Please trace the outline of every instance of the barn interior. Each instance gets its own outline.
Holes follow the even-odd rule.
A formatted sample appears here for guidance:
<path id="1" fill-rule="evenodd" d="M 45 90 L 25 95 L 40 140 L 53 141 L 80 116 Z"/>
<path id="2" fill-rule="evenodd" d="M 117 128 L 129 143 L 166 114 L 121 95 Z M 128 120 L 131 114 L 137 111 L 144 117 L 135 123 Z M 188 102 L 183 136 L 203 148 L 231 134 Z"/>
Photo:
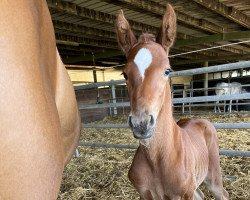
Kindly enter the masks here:
<path id="1" fill-rule="evenodd" d="M 114 21 L 118 10 L 122 9 L 137 38 L 141 34 L 147 32 L 157 35 L 161 24 L 162 16 L 168 2 L 174 7 L 177 17 L 177 38 L 170 52 L 170 61 L 172 68 L 176 71 L 247 61 L 250 59 L 250 0 L 134 0 L 47 0 L 54 26 L 57 46 L 60 54 L 75 87 L 78 103 L 83 105 L 128 102 L 128 94 L 124 82 L 115 86 L 109 85 L 97 87 L 88 86 L 89 84 L 124 79 L 121 74 L 122 68 L 126 62 L 126 58 L 119 48 L 116 39 L 114 27 Z M 108 150 L 87 148 L 83 147 L 80 153 L 85 154 L 79 159 L 74 159 L 66 171 L 59 199 L 135 199 L 139 197 L 127 182 L 126 174 L 134 152 L 130 150 Z M 214 88 L 219 81 L 229 83 L 238 82 L 244 85 L 245 91 L 250 92 L 250 67 L 238 69 L 172 78 L 171 83 L 173 91 L 173 97 L 178 97 L 214 95 L 214 89 L 208 90 L 208 88 Z M 233 158 L 222 157 L 224 175 L 233 176 L 225 181 L 226 187 L 230 192 L 232 199 L 250 199 L 249 158 Z M 134 142 L 129 131 L 109 129 L 102 130 L 94 129 L 83 129 L 81 140 L 94 142 L 127 143 Z M 81 110 L 83 123 L 94 122 L 104 120 L 98 123 L 125 122 L 126 118 L 119 119 L 118 114 L 126 116 L 129 112 L 129 107 L 118 107 L 95 109 L 90 109 Z M 219 130 L 221 148 L 249 151 L 249 130 Z M 248 113 L 241 114 L 236 113 L 223 115 L 207 115 L 203 117 L 215 122 L 250 122 L 250 117 Z M 180 104 L 175 106 L 179 114 L 191 114 L 189 105 Z M 250 110 L 250 99 L 241 103 Z M 200 109 L 202 104 L 198 104 L 192 110 Z M 208 108 L 213 113 L 214 104 Z M 121 134 L 127 135 L 117 140 Z M 100 174 L 107 173 L 106 178 Z M 195 89 L 194 93 L 186 92 Z M 206 114 L 207 110 L 203 110 L 202 114 Z M 87 172 L 92 170 L 92 176 Z M 85 163 L 84 167 L 79 163 Z M 106 117 L 111 116 L 112 120 Z"/>
<path id="2" fill-rule="evenodd" d="M 214 65 L 244 61 L 250 59 L 250 8 L 250 2 L 246 0 L 232 1 L 234 0 L 208 0 L 204 1 L 196 0 L 188 1 L 190 0 L 166 1 L 152 0 L 148 1 L 144 0 L 119 0 L 115 1 L 105 0 L 67 0 L 61 1 L 51 0 L 47 0 L 52 17 L 55 30 L 57 46 L 63 61 L 66 65 L 71 78 L 74 84 L 84 84 L 88 83 L 122 79 L 121 71 L 126 59 L 117 44 L 114 28 L 114 21 L 118 10 L 122 9 L 134 32 L 137 38 L 142 33 L 148 32 L 157 35 L 165 8 L 167 3 L 170 3 L 174 8 L 177 15 L 177 38 L 170 52 L 170 61 L 172 68 L 176 71 Z M 234 81 L 249 85 L 249 79 L 250 71 L 247 69 L 240 69 L 221 73 L 211 73 L 207 76 L 192 76 L 191 78 L 194 83 L 194 88 L 199 88 L 204 83 L 203 79 L 207 78 L 208 86 L 214 87 L 218 80 L 223 81 L 227 81 L 230 77 L 230 82 Z M 192 84 L 190 81 L 181 83 L 177 80 L 172 82 L 179 88 Z"/>
<path id="3" fill-rule="evenodd" d="M 177 17 L 177 36 L 174 44 L 170 51 L 170 61 L 172 68 L 177 71 L 244 61 L 250 60 L 250 2 L 247 0 L 208 0 L 204 1 L 196 0 L 180 0 L 176 1 L 152 0 L 148 1 L 144 0 L 119 0 L 115 1 L 105 0 L 65 0 L 61 1 L 53 0 L 47 0 L 51 14 L 55 31 L 57 47 L 64 63 L 65 63 L 72 81 L 74 85 L 123 79 L 121 74 L 126 58 L 118 46 L 114 28 L 114 22 L 118 10 L 122 9 L 131 26 L 131 27 L 137 38 L 141 34 L 146 32 L 157 35 L 161 24 L 163 14 L 168 2 L 174 7 Z M 250 69 L 239 68 L 235 70 L 211 73 L 175 78 L 173 78 L 171 82 L 173 90 L 193 89 L 215 87 L 218 82 L 238 82 L 245 85 L 244 90 L 250 91 Z M 215 94 L 211 90 L 208 94 Z"/>
<path id="4" fill-rule="evenodd" d="M 119 0 L 115 1 L 105 0 L 65 0 L 61 1 L 53 0 L 47 0 L 52 17 L 56 35 L 58 49 L 65 64 L 89 65 L 104 66 L 118 66 L 124 64 L 125 58 L 123 54 L 118 47 L 113 25 L 116 14 L 122 8 L 136 36 L 138 36 L 145 31 L 157 35 L 161 22 L 162 16 L 165 10 L 166 3 L 170 3 L 174 8 L 177 15 L 177 39 L 170 53 L 172 66 L 177 70 L 189 68 L 201 67 L 207 62 L 211 65 L 246 60 L 250 58 L 249 40 L 250 36 L 250 2 L 247 0 L 208 0 L 204 1 L 196 0 L 180 0 L 176 1 L 172 0 L 167 1 L 161 0 Z"/>

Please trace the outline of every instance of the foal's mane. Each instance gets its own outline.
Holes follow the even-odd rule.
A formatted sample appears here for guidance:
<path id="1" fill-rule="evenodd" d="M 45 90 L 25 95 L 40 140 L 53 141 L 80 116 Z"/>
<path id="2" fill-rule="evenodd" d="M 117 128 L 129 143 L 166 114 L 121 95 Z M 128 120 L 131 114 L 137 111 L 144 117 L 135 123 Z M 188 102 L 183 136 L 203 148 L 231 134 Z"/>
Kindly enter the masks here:
<path id="1" fill-rule="evenodd" d="M 138 41 L 138 43 L 146 43 L 151 41 L 155 42 L 156 40 L 155 35 L 148 33 L 143 33 L 139 36 Z"/>

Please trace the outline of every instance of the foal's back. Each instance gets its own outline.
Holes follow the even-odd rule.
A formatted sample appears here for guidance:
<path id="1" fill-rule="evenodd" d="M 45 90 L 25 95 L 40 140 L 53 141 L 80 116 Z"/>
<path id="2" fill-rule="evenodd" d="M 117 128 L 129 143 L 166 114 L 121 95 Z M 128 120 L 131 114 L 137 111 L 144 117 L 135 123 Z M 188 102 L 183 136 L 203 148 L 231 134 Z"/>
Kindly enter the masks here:
<path id="1" fill-rule="evenodd" d="M 210 144 L 213 141 L 218 142 L 217 136 L 217 132 L 215 128 L 212 123 L 205 119 L 197 119 L 185 118 L 178 121 L 177 124 L 184 130 L 185 134 L 187 133 L 193 144 L 194 145 L 196 145 L 196 143 L 200 143 L 198 144 L 205 142 L 204 145 L 210 148 Z M 202 145 L 197 145 L 200 146 Z"/>

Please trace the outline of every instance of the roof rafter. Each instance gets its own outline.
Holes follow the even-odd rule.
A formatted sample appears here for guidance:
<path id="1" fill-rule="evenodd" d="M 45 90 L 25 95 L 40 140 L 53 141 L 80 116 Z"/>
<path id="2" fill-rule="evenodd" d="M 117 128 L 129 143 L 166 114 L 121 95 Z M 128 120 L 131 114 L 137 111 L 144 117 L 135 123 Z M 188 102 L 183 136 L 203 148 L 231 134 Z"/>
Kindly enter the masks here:
<path id="1" fill-rule="evenodd" d="M 114 49 L 118 51 L 120 53 L 116 53 L 112 56 L 115 56 L 125 55 L 120 51 L 119 50 L 117 42 L 113 41 L 114 42 L 111 41 L 99 40 L 81 37 L 68 35 L 66 34 L 59 34 L 57 33 L 56 35 L 58 45 L 59 44 L 75 43 L 80 45 L 76 46 L 77 45 L 71 45 L 72 47 L 75 46 L 76 48 L 80 48 L 77 46 L 84 45 L 89 46 L 87 45 L 95 46 L 99 48 L 101 47 L 104 49 Z M 224 47 L 220 49 L 220 51 L 222 50 L 227 51 L 233 53 L 244 54 L 244 51 L 229 47 Z M 195 53 L 195 55 L 199 56 L 205 56 L 205 55 L 209 57 L 214 56 L 216 56 L 216 54 L 212 52 L 208 51 L 204 52 L 199 52 Z M 173 51 L 182 52 L 187 52 L 195 49 L 188 47 L 180 47 L 180 49 L 178 48 L 172 48 Z M 83 55 L 81 58 L 77 59 L 77 62 L 81 62 L 80 61 L 82 57 L 84 59 L 81 61 L 86 61 L 91 59 L 89 58 L 85 58 Z M 64 41 L 64 43 L 59 43 L 58 41 Z M 211 46 L 213 46 L 214 45 L 208 44 L 206 45 Z M 184 55 L 180 57 L 186 57 L 186 55 Z M 109 53 L 108 57 L 110 57 L 111 56 Z M 100 58 L 104 58 L 105 56 L 104 57 L 100 57 Z M 218 58 L 218 53 L 217 56 Z"/>
<path id="2" fill-rule="evenodd" d="M 98 36 L 104 38 L 101 40 L 107 40 L 112 42 L 113 39 L 115 43 L 115 36 L 114 32 L 102 30 L 101 29 L 91 28 L 79 25 L 75 25 L 71 23 L 69 23 L 58 21 L 53 21 L 54 23 L 55 28 L 64 31 L 76 32 L 77 34 L 81 34 L 81 36 L 76 36 L 78 37 L 82 37 L 86 36 L 87 39 L 88 35 L 94 36 Z M 221 33 L 203 37 L 199 38 L 194 37 L 190 36 L 187 35 L 187 38 L 191 38 L 193 39 L 183 40 L 177 40 L 174 46 L 175 47 L 188 46 L 192 45 L 201 44 L 205 42 L 215 42 L 227 40 L 245 38 L 250 37 L 250 32 L 248 31 L 244 31 L 240 32 L 226 33 L 223 34 Z M 76 46 L 80 45 L 76 42 L 80 40 L 77 40 L 63 41 L 58 39 L 57 42 L 59 44 L 67 44 L 71 46 Z M 237 48 L 228 47 L 224 47 L 220 50 L 236 53 L 244 53 L 244 51 L 236 49 Z M 211 46 L 211 44 L 205 44 L 205 46 Z M 73 35 L 72 38 L 74 37 Z"/>
<path id="3" fill-rule="evenodd" d="M 191 64 L 204 63 L 206 61 L 210 62 L 223 61 L 235 61 L 233 60 L 237 61 L 241 60 L 248 59 L 250 58 L 250 54 L 239 55 L 239 54 L 237 55 L 230 55 L 218 57 L 208 57 L 204 59 L 191 60 L 179 61 L 174 61 L 173 59 L 171 63 L 174 67 L 174 65 L 178 66 L 179 65 L 186 65 Z"/>
<path id="4" fill-rule="evenodd" d="M 106 41 L 102 40 L 98 40 L 87 38 L 75 36 L 72 36 L 64 34 L 60 34 L 56 33 L 56 39 L 68 42 L 73 42 L 81 44 L 94 46 L 98 47 L 102 47 L 112 49 L 119 49 L 118 46 L 117 42 Z"/>
<path id="5" fill-rule="evenodd" d="M 232 46 L 224 46 L 212 49 L 207 49 L 208 48 L 218 46 L 220 45 L 216 43 L 204 43 L 206 44 L 199 45 L 199 49 L 195 49 L 197 50 L 206 49 L 208 50 L 203 50 L 206 52 L 210 52 L 210 51 L 219 53 L 220 55 L 221 56 L 222 56 L 229 53 L 237 54 L 241 54 L 248 53 L 250 52 L 250 49 L 249 51 L 245 51 L 241 49 L 230 47 Z M 179 47 L 182 49 L 183 49 L 183 53 L 187 51 L 184 51 L 183 47 Z M 200 52 L 202 51 L 198 52 L 196 53 L 202 53 Z"/>
<path id="6" fill-rule="evenodd" d="M 175 47 L 195 45 L 200 44 L 214 42 L 228 41 L 232 40 L 245 39 L 250 39 L 250 31 L 241 31 L 237 32 L 225 33 L 220 33 L 203 37 L 195 38 L 186 40 L 186 39 L 176 41 L 175 46 Z"/>
<path id="7" fill-rule="evenodd" d="M 113 25 L 113 22 L 115 18 L 115 16 L 100 12 L 84 8 L 80 7 L 75 4 L 67 2 L 55 2 L 51 0 L 48 0 L 48 4 L 50 8 L 51 9 L 55 9 L 65 13 L 66 12 L 67 14 L 79 16 L 84 18 L 93 19 L 104 22 L 106 22 Z M 135 29 L 143 31 L 144 30 L 152 33 L 156 33 L 158 30 L 158 28 L 140 23 L 129 20 L 130 24 L 133 25 Z M 73 27 L 68 27 L 67 25 L 63 27 L 67 27 L 70 29 L 78 29 L 75 25 L 71 26 Z M 159 8 L 165 9 L 164 6 L 160 5 L 159 4 Z M 106 32 L 104 33 L 109 35 L 109 33 Z M 80 29 L 83 28 L 79 26 L 79 30 Z M 56 24 L 59 26 L 60 26 L 60 24 Z M 130 1 L 132 0 L 128 0 L 126 1 Z M 139 1 L 143 1 L 145 0 L 141 0 Z M 231 50 L 232 49 L 228 50 L 231 51 Z M 138 1 L 133 1 L 136 2 Z"/>
<path id="8" fill-rule="evenodd" d="M 60 2 L 56 2 L 52 0 L 47 0 L 48 5 L 50 9 L 54 9 L 58 11 L 59 11 L 82 18 L 86 19 L 90 19 L 106 23 L 113 25 L 116 16 L 101 12 L 81 7 L 73 3 L 61 1 Z M 158 30 L 156 27 L 141 23 L 132 20 L 128 20 L 133 30 L 134 29 L 143 32 L 150 32 L 156 34 Z"/>
<path id="9" fill-rule="evenodd" d="M 145 12 L 146 11 L 152 15 L 154 15 L 161 18 L 165 11 L 166 7 L 159 3 L 153 1 L 147 0 L 119 0 L 115 1 L 111 0 L 103 0 L 106 2 L 117 5 L 121 5 L 126 6 L 130 9 L 137 11 L 141 11 Z M 216 33 L 225 31 L 223 27 L 217 25 L 204 19 L 198 19 L 181 12 L 175 11 L 177 14 L 177 20 L 182 23 L 187 25 L 192 26 L 200 30 L 201 30 L 212 33 Z"/>
<path id="10" fill-rule="evenodd" d="M 63 61 L 68 64 L 72 64 L 80 62 L 88 61 L 92 61 L 93 59 L 93 57 L 88 55 L 83 55 L 81 56 L 65 58 Z M 110 57 L 120 56 L 121 54 L 122 53 L 118 50 L 110 50 L 100 53 L 94 55 L 94 59 L 96 60 Z"/>
<path id="11" fill-rule="evenodd" d="M 87 52 L 100 52 L 100 53 L 105 51 L 106 50 L 105 48 L 95 47 L 81 45 L 77 46 L 71 46 L 63 44 L 58 44 L 57 42 L 57 45 L 58 49 L 72 51 L 84 53 Z"/>
<path id="12" fill-rule="evenodd" d="M 58 33 L 56 34 L 57 42 L 58 44 L 62 44 L 64 43 L 59 43 L 58 41 L 63 41 L 66 43 L 75 43 L 79 45 L 77 46 L 84 45 L 92 45 L 100 48 L 101 47 L 109 49 L 115 49 L 119 50 L 118 45 L 116 41 L 111 41 L 99 40 L 87 38 L 75 36 L 73 36 L 66 34 L 58 34 Z M 196 50 L 194 48 L 186 47 L 182 47 L 181 49 L 177 49 L 173 48 L 172 50 L 174 51 L 174 50 L 183 52 L 192 50 Z M 197 54 L 211 56 L 215 56 L 215 53 L 209 52 L 200 52 Z M 73 48 L 73 46 L 77 47 L 78 50 L 80 48 L 75 45 L 71 45 Z M 124 55 L 120 50 L 120 54 L 119 55 Z M 115 54 L 117 55 L 119 54 Z"/>
<path id="13" fill-rule="evenodd" d="M 233 7 L 229 7 L 222 3 L 217 0 L 205 0 L 207 1 L 201 0 L 191 0 L 193 1 L 223 16 L 245 27 L 246 28 L 250 28 L 250 18 L 239 10 Z"/>
<path id="14" fill-rule="evenodd" d="M 114 32 L 110 31 L 108 31 L 96 28 L 88 27 L 87 27 L 80 25 L 64 22 L 56 20 L 53 20 L 53 24 L 55 29 L 59 29 L 65 31 L 70 31 L 84 35 L 89 35 L 103 37 L 112 39 L 116 39 L 115 36 Z"/>
<path id="15" fill-rule="evenodd" d="M 110 41 L 112 41 L 116 40 L 115 32 L 105 30 L 98 28 L 88 27 L 81 25 L 65 22 L 57 20 L 53 20 L 54 27 L 57 33 L 61 33 L 64 34 L 64 32 L 66 32 L 75 33 L 71 35 L 75 35 L 81 37 L 90 37 L 88 38 L 98 39 L 98 38 Z M 136 36 L 138 36 L 142 33 L 140 32 L 135 30 L 134 32 Z M 180 35 L 179 33 L 178 35 Z"/>

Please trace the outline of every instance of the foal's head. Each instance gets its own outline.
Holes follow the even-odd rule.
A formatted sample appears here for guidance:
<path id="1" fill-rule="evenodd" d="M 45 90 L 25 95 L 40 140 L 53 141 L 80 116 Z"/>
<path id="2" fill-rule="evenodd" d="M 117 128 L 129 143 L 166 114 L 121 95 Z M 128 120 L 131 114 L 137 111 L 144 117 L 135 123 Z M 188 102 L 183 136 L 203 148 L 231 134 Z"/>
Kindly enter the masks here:
<path id="1" fill-rule="evenodd" d="M 176 32 L 176 17 L 173 8 L 169 5 L 167 5 L 165 15 L 164 13 L 161 29 L 157 39 L 152 34 L 142 34 L 137 41 L 134 35 L 127 20 L 125 18 L 122 11 L 119 11 L 115 24 L 116 31 L 119 45 L 126 55 L 127 59 L 127 63 L 123 70 L 123 73 L 127 83 L 131 107 L 131 112 L 129 118 L 129 124 L 133 132 L 135 138 L 140 139 L 151 138 L 160 111 L 163 105 L 167 88 L 169 91 L 168 76 L 171 69 L 169 62 L 168 55 L 169 49 L 173 44 Z"/>

